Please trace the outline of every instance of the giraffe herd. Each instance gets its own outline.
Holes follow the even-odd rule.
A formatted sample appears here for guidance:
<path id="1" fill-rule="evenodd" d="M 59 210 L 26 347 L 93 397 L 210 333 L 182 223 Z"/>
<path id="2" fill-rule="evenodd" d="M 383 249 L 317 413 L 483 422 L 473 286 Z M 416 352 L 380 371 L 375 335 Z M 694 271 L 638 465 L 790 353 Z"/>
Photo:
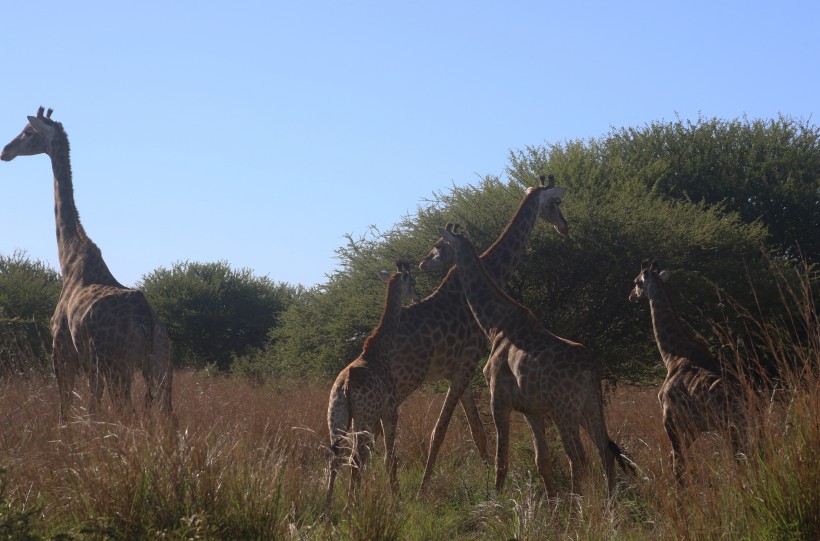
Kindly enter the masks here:
<path id="1" fill-rule="evenodd" d="M 425 382 L 449 380 L 449 389 L 432 434 L 420 492 L 428 486 L 450 420 L 458 403 L 462 406 L 480 457 L 489 464 L 486 434 L 469 384 L 489 341 L 490 355 L 484 370 L 496 432 L 495 489 L 501 492 L 506 479 L 511 411 L 522 412 L 532 432 L 536 466 L 547 492 L 554 495 L 544 425 L 549 418 L 556 426 L 571 466 L 574 486 L 588 468 L 579 429 L 585 431 L 599 453 L 611 494 L 614 484 L 614 461 L 626 469 L 632 468 L 606 430 L 598 364 L 583 345 L 550 334 L 528 309 L 511 299 L 503 289 L 525 256 L 527 243 L 540 217 L 564 236 L 569 228 L 560 208 L 564 188 L 543 181 L 541 186 L 528 188 L 521 203 L 497 241 L 480 256 L 465 233 L 452 223 L 440 230 L 441 237 L 418 266 L 424 271 L 450 268 L 437 290 L 420 300 L 408 261 L 399 260 L 395 274 L 382 276 L 388 287 L 381 321 L 365 343 L 362 353 L 339 374 L 330 392 L 327 417 L 330 441 L 329 478 L 325 506 L 330 504 L 343 448 L 349 447 L 354 466 L 350 487 L 354 488 L 375 436 L 384 435 L 386 468 L 396 488 L 395 440 L 399 406 Z M 172 414 L 172 369 L 168 333 L 140 291 L 124 287 L 111 274 L 99 249 L 84 232 L 74 200 L 68 138 L 61 124 L 41 107 L 18 136 L 3 148 L 0 160 L 10 161 L 19 156 L 48 154 L 53 170 L 57 243 L 63 286 L 51 323 L 54 368 L 60 396 L 59 423 L 68 421 L 76 377 L 81 373 L 90 379 L 90 412 L 98 411 L 106 385 L 117 412 L 131 414 L 131 389 L 134 371 L 140 370 L 146 383 L 145 407 L 158 403 L 163 413 Z M 725 430 L 736 453 L 747 453 L 748 411 L 737 381 L 723 372 L 704 345 L 683 328 L 666 290 L 667 273 L 644 261 L 628 299 L 648 298 L 655 337 L 667 374 L 658 396 L 662 408 L 664 428 L 672 445 L 673 472 L 680 480 L 684 469 L 683 451 L 704 431 Z M 406 296 L 414 301 L 408 306 L 401 303 Z"/>

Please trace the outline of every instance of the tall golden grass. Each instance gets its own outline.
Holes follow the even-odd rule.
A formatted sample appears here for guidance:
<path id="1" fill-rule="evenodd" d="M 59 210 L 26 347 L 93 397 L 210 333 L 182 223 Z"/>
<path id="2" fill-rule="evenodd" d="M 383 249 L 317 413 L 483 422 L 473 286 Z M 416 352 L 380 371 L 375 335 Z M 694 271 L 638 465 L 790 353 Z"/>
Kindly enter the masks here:
<path id="1" fill-rule="evenodd" d="M 58 403 L 53 379 L 5 378 L 0 385 L 0 537 L 22 539 L 694 539 L 820 539 L 820 330 L 810 288 L 783 294 L 797 318 L 805 318 L 798 334 L 749 316 L 774 345 L 767 355 L 787 369 L 773 401 L 770 393 L 755 394 L 755 452 L 737 461 L 719 433 L 704 435 L 690 450 L 686 485 L 678 486 L 670 470 L 669 451 L 654 387 L 618 387 L 607 396 L 607 419 L 610 435 L 640 468 L 638 476 L 620 474 L 615 498 L 608 500 L 603 475 L 597 463 L 582 495 L 569 495 L 569 468 L 560 443 L 551 429 L 552 455 L 558 498 L 546 498 L 533 463 L 532 444 L 523 418 L 514 415 L 508 488 L 501 496 L 493 493 L 493 467 L 480 462 L 461 411 L 453 418 L 429 491 L 418 496 L 430 436 L 444 397 L 427 389 L 417 393 L 400 408 L 398 448 L 400 486 L 398 494 L 391 494 L 379 451 L 373 455 L 360 489 L 349 498 L 345 491 L 348 472 L 342 472 L 329 517 L 323 518 L 328 443 L 325 417 L 329 384 L 285 382 L 264 386 L 242 379 L 183 371 L 174 376 L 174 423 L 141 415 L 122 421 L 105 412 L 90 418 L 83 410 L 89 391 L 80 387 L 73 421 L 61 427 L 57 423 Z M 494 442 L 485 391 L 476 392 L 488 432 Z"/>

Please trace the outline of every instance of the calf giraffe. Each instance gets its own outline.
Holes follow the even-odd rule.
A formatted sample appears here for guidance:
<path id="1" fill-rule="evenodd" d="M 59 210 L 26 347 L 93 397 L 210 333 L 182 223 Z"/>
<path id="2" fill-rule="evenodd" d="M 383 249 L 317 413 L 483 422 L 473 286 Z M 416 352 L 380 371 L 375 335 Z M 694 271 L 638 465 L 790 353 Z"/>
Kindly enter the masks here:
<path id="1" fill-rule="evenodd" d="M 629 298 L 630 302 L 646 297 L 649 301 L 655 338 L 662 359 L 667 370 L 667 375 L 657 396 L 662 408 L 664 429 L 672 445 L 672 468 L 677 479 L 681 482 L 685 467 L 683 452 L 704 432 L 714 430 L 728 431 L 733 449 L 736 455 L 747 451 L 748 410 L 744 395 L 737 379 L 726 373 L 710 353 L 706 344 L 684 329 L 669 295 L 666 284 L 670 274 L 669 270 L 658 271 L 656 262 L 643 261 Z"/>
<path id="2" fill-rule="evenodd" d="M 556 425 L 570 462 L 574 485 L 586 468 L 586 458 L 579 431 L 583 427 L 597 448 L 606 474 L 610 495 L 614 487 L 614 462 L 616 458 L 623 469 L 628 468 L 619 448 L 608 436 L 604 415 L 600 378 L 597 365 L 583 345 L 558 337 L 543 328 L 532 312 L 509 297 L 489 276 L 470 240 L 454 226 L 440 229 L 442 238 L 453 250 L 455 260 L 460 272 L 461 285 L 471 312 L 491 343 L 491 352 L 483 372 L 489 387 L 492 413 L 497 432 L 496 470 L 495 487 L 498 492 L 502 491 L 507 473 L 511 410 L 523 413 L 532 433 L 535 450 L 535 463 L 548 494 L 554 494 L 545 435 L 545 420 L 548 415 Z"/>
<path id="3" fill-rule="evenodd" d="M 384 308 L 380 323 L 366 340 L 361 355 L 340 372 L 331 389 L 327 413 L 330 438 L 330 469 L 325 508 L 329 511 L 335 479 L 340 465 L 341 444 L 347 436 L 352 444 L 353 467 L 349 493 L 355 488 L 362 468 L 367 460 L 373 435 L 379 432 L 379 422 L 384 434 L 385 464 L 395 489 L 397 483 L 394 445 L 398 412 L 398 405 L 395 386 L 391 376 L 389 363 L 394 346 L 402 299 L 407 296 L 415 302 L 420 300 L 415 288 L 415 281 L 409 270 L 410 263 L 400 259 L 396 262 L 397 271 L 391 278 L 387 271 L 381 271 L 380 276 L 387 284 Z"/>
<path id="4" fill-rule="evenodd" d="M 29 122 L 18 136 L 5 146 L 0 156 L 3 161 L 10 161 L 19 156 L 46 154 L 50 157 L 54 176 L 55 215 L 58 252 L 62 281 L 61 295 L 51 320 L 54 365 L 60 396 L 60 423 L 66 422 L 72 398 L 76 373 L 83 370 L 89 377 L 92 397 L 89 409 L 93 414 L 99 407 L 106 380 L 109 384 L 112 401 L 119 413 L 131 408 L 131 386 L 134 370 L 140 369 L 146 382 L 145 406 L 150 406 L 158 393 L 163 410 L 170 413 L 173 369 L 170 358 L 170 346 L 167 332 L 140 291 L 123 287 L 111 274 L 98 248 L 84 232 L 74 200 L 68 138 L 61 123 L 50 120 L 52 109 L 45 114 L 41 106 L 36 116 L 28 116 Z"/>

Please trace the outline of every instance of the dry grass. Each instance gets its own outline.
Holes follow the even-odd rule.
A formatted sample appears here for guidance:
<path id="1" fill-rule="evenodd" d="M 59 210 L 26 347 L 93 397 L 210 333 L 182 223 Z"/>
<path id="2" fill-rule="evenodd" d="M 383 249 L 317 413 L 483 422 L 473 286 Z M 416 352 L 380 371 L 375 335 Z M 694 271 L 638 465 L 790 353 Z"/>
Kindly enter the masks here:
<path id="1" fill-rule="evenodd" d="M 527 429 L 518 415 L 514 431 L 509 489 L 501 498 L 492 494 L 492 468 L 481 465 L 462 414 L 455 415 L 429 492 L 421 498 L 415 493 L 423 471 L 428 439 L 444 397 L 423 391 L 413 396 L 401 410 L 399 446 L 401 492 L 395 498 L 389 493 L 379 453 L 349 511 L 344 511 L 346 476 L 338 488 L 330 521 L 321 520 L 326 464 L 325 413 L 328 387 L 319 385 L 260 386 L 241 380 L 182 372 L 175 379 L 176 430 L 140 417 L 123 424 L 102 415 L 93 420 L 79 416 L 67 426 L 58 427 L 55 383 L 32 380 L 5 380 L 0 389 L 0 464 L 5 470 L 4 513 L 35 511 L 29 528 L 39 536 L 84 539 L 212 539 L 243 538 L 344 539 L 519 538 L 524 539 L 705 538 L 741 538 L 751 535 L 762 524 L 754 500 L 778 498 L 785 507 L 796 494 L 787 491 L 817 486 L 818 465 L 804 464 L 819 457 L 806 449 L 812 441 L 820 447 L 820 429 L 817 425 L 817 399 L 804 394 L 770 415 L 761 430 L 771 442 L 762 449 L 760 459 L 737 465 L 719 436 L 704 436 L 692 450 L 691 485 L 678 490 L 668 464 L 669 445 L 662 430 L 655 388 L 621 387 L 611 395 L 607 409 L 610 434 L 642 469 L 640 478 L 622 476 L 615 502 L 608 506 L 600 469 L 582 498 L 568 495 L 567 460 L 553 434 L 553 457 L 560 498 L 546 500 L 532 464 L 532 449 Z M 794 444 L 795 430 L 807 417 L 815 423 L 799 435 L 803 442 L 792 465 L 775 449 Z M 787 492 L 760 494 L 773 483 Z M 816 484 L 799 483 L 795 468 Z M 486 397 L 479 400 L 486 412 Z"/>
<path id="2" fill-rule="evenodd" d="M 83 414 L 82 399 L 76 400 L 76 419 L 58 427 L 56 386 L 53 380 L 10 378 L 0 380 L 0 529 L 0 538 L 26 539 L 684 539 L 820 539 L 820 330 L 811 294 L 789 298 L 808 323 L 799 326 L 800 343 L 782 343 L 782 330 L 761 322 L 757 329 L 777 345 L 771 353 L 781 366 L 801 367 L 783 380 L 778 400 L 755 399 L 756 443 L 754 453 L 737 462 L 719 434 L 706 434 L 690 449 L 686 486 L 678 486 L 670 469 L 668 440 L 662 429 L 655 388 L 621 386 L 608 395 L 607 419 L 610 435 L 641 469 L 638 477 L 621 474 L 617 492 L 611 502 L 606 496 L 604 476 L 591 449 L 594 475 L 580 496 L 569 495 L 568 460 L 551 430 L 554 477 L 560 497 L 547 500 L 534 467 L 531 438 L 521 416 L 514 415 L 507 492 L 494 495 L 492 467 L 481 464 L 460 409 L 452 420 L 428 493 L 418 496 L 429 439 L 444 397 L 428 390 L 417 393 L 401 407 L 398 440 L 400 491 L 394 495 L 389 489 L 379 451 L 374 455 L 358 494 L 348 503 L 345 491 L 347 472 L 343 470 L 328 519 L 323 519 L 327 451 L 326 409 L 329 385 L 280 382 L 265 387 L 242 379 L 179 371 L 174 380 L 175 423 L 141 416 L 122 422 L 104 412 L 92 419 Z M 476 395 L 492 443 L 494 438 L 485 395 Z"/>

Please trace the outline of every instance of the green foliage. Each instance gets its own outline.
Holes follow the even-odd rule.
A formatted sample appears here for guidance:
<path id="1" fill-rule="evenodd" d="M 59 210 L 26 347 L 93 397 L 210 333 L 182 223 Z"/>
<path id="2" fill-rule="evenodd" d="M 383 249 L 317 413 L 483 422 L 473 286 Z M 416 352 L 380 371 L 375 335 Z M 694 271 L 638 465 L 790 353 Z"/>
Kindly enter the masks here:
<path id="1" fill-rule="evenodd" d="M 437 228 L 449 221 L 461 223 L 480 251 L 489 248 L 510 220 L 528 186 L 537 185 L 539 174 L 554 173 L 558 184 L 568 187 L 563 208 L 571 230 L 566 238 L 559 237 L 551 227 L 538 225 L 528 246 L 529 254 L 508 285 L 509 294 L 531 309 L 554 333 L 584 343 L 597 353 L 609 371 L 639 382 L 660 372 L 647 305 L 628 305 L 627 297 L 641 260 L 651 258 L 673 271 L 672 291 L 681 316 L 700 334 L 709 330 L 708 319 L 719 316 L 724 296 L 751 301 L 749 281 L 767 273 L 763 255 L 770 253 L 784 261 L 794 261 L 798 244 L 810 260 L 820 253 L 818 226 L 820 222 L 820 138 L 816 127 L 784 118 L 769 122 L 703 120 L 649 125 L 644 128 L 615 130 L 601 139 L 525 148 L 511 153 L 505 181 L 495 177 L 482 178 L 475 186 L 457 187 L 438 194 L 387 232 L 372 231 L 337 250 L 340 266 L 327 285 L 309 292 L 294 304 L 271 335 L 275 345 L 263 354 L 273 373 L 333 375 L 360 352 L 363 340 L 378 321 L 383 290 L 375 278 L 377 268 L 390 268 L 397 255 L 421 260 L 438 237 Z M 418 290 L 432 292 L 444 274 L 419 276 Z M 765 308 L 777 292 L 759 279 L 758 300 Z"/>
<path id="2" fill-rule="evenodd" d="M 0 256 L 0 374 L 15 373 L 23 373 L 31 371 L 44 372 L 49 369 L 51 342 L 49 324 L 61 291 L 61 281 L 58 272 L 39 261 L 31 261 L 25 252 L 18 251 L 9 256 Z"/>
<path id="3" fill-rule="evenodd" d="M 221 370 L 227 370 L 234 357 L 244 355 L 264 345 L 268 331 L 277 324 L 279 317 L 300 291 L 284 283 L 276 284 L 266 277 L 256 277 L 249 269 L 233 270 L 226 261 L 210 263 L 176 262 L 171 269 L 160 268 L 145 276 L 140 284 L 153 308 L 167 327 L 171 338 L 175 366 L 191 366 L 199 369 L 214 362 Z"/>
<path id="4" fill-rule="evenodd" d="M 817 262 L 820 257 L 820 128 L 805 122 L 781 116 L 774 120 L 726 120 L 700 118 L 696 121 L 654 122 L 643 127 L 614 129 L 605 137 L 585 143 L 578 141 L 544 147 L 534 147 L 511 153 L 511 170 L 520 171 L 536 164 L 536 172 L 549 165 L 554 172 L 560 171 L 573 180 L 573 188 L 579 183 L 604 189 L 634 182 L 649 191 L 670 199 L 705 203 L 710 206 L 719 204 L 728 212 L 736 212 L 744 223 L 760 221 L 767 229 L 775 246 L 794 259 L 798 246 L 811 262 Z"/>

